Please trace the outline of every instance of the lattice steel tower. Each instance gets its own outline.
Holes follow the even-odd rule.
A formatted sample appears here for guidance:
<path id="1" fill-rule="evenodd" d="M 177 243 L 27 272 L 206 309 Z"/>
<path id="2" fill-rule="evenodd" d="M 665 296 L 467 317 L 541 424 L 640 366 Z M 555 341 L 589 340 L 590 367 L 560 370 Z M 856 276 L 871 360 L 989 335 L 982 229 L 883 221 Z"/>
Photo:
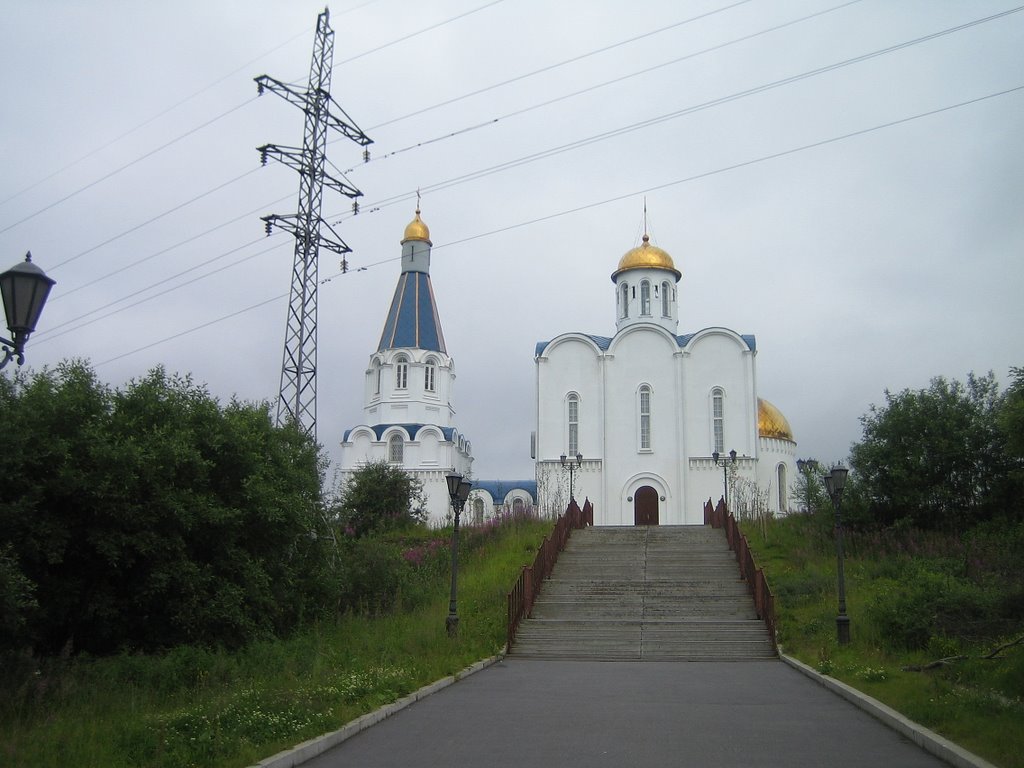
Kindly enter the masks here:
<path id="1" fill-rule="evenodd" d="M 268 236 L 274 225 L 293 234 L 295 240 L 294 257 L 277 414 L 279 425 L 291 419 L 306 433 L 316 439 L 317 298 L 318 276 L 318 254 L 321 247 L 342 255 L 352 251 L 320 215 L 324 184 L 350 198 L 358 198 L 363 194 L 350 184 L 325 173 L 327 132 L 331 128 L 363 147 L 373 143 L 330 96 L 334 34 L 329 25 L 329 12 L 326 8 L 318 17 L 308 88 L 302 89 L 264 75 L 255 78 L 259 94 L 269 90 L 302 109 L 306 117 L 302 149 L 268 144 L 258 148 L 263 165 L 271 157 L 296 170 L 300 177 L 298 213 L 262 216 Z M 368 151 L 364 150 L 364 160 L 369 159 Z"/>

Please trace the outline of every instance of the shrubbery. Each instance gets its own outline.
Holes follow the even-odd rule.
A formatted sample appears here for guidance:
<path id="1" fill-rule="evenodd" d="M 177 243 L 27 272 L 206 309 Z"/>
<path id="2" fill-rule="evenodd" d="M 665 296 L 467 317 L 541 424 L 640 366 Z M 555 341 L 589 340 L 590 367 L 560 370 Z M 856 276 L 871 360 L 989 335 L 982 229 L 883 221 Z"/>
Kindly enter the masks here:
<path id="1" fill-rule="evenodd" d="M 294 428 L 274 427 L 267 403 L 219 403 L 188 378 L 169 376 L 160 368 L 118 390 L 102 385 L 84 362 L 71 362 L 27 376 L 0 377 L 0 418 L 5 426 L 5 482 L 0 488 L 0 649 L 30 646 L 43 653 L 65 649 L 104 653 L 121 649 L 155 649 L 195 643 L 233 647 L 295 627 L 305 619 L 336 608 L 337 586 L 328 569 L 328 542 L 321 502 L 321 464 L 316 445 Z"/>

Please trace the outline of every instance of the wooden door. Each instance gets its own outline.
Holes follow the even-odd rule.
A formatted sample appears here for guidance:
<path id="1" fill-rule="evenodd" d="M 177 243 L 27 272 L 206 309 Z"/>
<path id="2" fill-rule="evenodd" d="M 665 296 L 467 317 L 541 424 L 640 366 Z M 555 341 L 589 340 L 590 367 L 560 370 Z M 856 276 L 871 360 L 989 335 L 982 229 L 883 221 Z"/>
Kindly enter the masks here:
<path id="1" fill-rule="evenodd" d="M 657 491 L 651 487 L 645 486 L 640 488 L 635 492 L 634 499 L 635 525 L 659 525 L 659 499 Z"/>

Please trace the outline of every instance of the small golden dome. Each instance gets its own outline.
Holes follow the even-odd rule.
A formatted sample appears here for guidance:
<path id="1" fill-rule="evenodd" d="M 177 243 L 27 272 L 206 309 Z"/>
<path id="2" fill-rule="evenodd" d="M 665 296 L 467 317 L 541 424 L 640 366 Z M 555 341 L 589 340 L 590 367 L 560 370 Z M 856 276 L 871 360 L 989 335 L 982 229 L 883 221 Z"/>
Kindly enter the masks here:
<path id="1" fill-rule="evenodd" d="M 431 245 L 429 229 L 425 223 L 421 220 L 419 208 L 417 206 L 414 219 L 406 226 L 401 244 L 403 244 L 408 241 L 424 241 Z"/>
<path id="2" fill-rule="evenodd" d="M 650 244 L 648 235 L 644 233 L 641 245 L 630 250 L 620 259 L 617 269 L 612 276 L 613 281 L 619 273 L 626 270 L 642 268 L 651 268 L 668 270 L 674 273 L 677 281 L 681 278 L 681 273 L 675 268 L 673 260 L 667 252 L 660 248 Z"/>
<path id="3" fill-rule="evenodd" d="M 780 439 L 795 442 L 792 431 L 787 419 L 776 407 L 766 400 L 758 397 L 758 432 L 760 437 Z"/>

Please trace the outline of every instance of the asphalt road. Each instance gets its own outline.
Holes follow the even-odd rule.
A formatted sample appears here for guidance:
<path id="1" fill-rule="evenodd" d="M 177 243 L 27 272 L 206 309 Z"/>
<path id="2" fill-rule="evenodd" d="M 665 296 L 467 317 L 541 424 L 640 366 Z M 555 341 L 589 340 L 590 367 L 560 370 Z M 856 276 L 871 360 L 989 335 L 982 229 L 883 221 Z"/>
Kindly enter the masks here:
<path id="1" fill-rule="evenodd" d="M 779 661 L 747 662 L 572 662 L 507 659 L 430 696 L 304 764 L 304 768 L 432 768 L 554 766 L 569 768 L 690 766 L 712 768 L 760 766 L 850 768 L 941 766 L 946 765 L 849 703 Z"/>

